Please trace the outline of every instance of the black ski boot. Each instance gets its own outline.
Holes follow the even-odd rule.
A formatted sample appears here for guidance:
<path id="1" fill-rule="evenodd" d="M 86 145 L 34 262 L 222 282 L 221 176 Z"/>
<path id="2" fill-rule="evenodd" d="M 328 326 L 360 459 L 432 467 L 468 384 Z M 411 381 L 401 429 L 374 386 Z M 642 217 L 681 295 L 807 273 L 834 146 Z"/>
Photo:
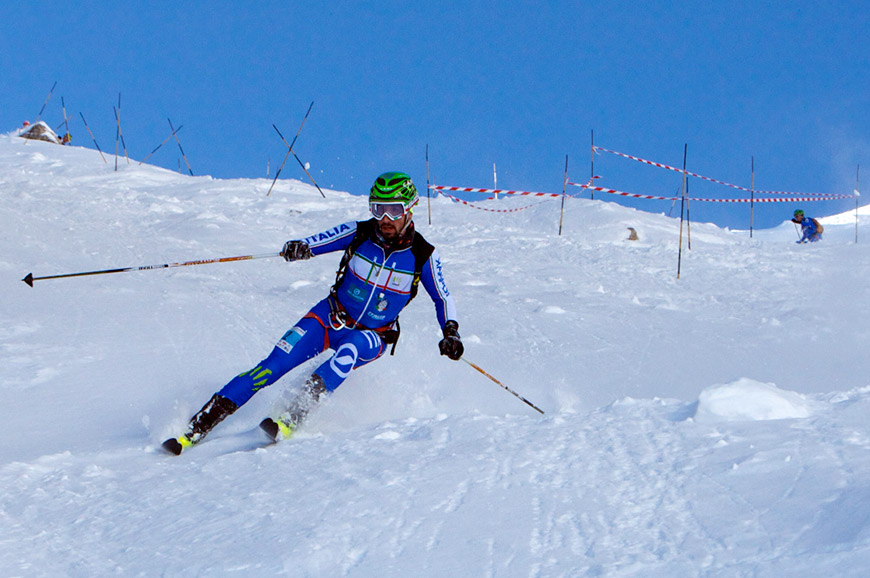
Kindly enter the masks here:
<path id="1" fill-rule="evenodd" d="M 326 391 L 325 384 L 320 376 L 313 374 L 307 380 L 302 390 L 293 401 L 288 409 L 275 418 L 268 417 L 260 423 L 260 428 L 274 441 L 284 440 L 292 436 L 295 430 Z"/>
<path id="2" fill-rule="evenodd" d="M 187 432 L 176 438 L 170 438 L 161 445 L 166 451 L 179 456 L 183 450 L 196 444 L 219 423 L 237 410 L 239 406 L 232 401 L 225 397 L 215 394 L 203 408 L 190 419 Z"/>

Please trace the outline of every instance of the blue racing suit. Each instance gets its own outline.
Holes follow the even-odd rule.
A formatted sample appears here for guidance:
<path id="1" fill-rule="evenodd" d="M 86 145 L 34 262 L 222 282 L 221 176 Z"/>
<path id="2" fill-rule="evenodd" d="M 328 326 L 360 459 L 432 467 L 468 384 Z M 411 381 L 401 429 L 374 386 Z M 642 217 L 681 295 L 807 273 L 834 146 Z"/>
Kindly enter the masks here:
<path id="1" fill-rule="evenodd" d="M 399 314 L 412 297 L 416 261 L 409 241 L 394 250 L 385 249 L 375 233 L 367 237 L 353 253 L 347 265 L 346 273 L 328 297 L 318 303 L 282 336 L 270 354 L 252 369 L 237 376 L 217 393 L 240 406 L 247 402 L 257 391 L 274 383 L 293 368 L 329 349 L 334 353 L 313 372 L 323 380 L 326 390 L 332 392 L 348 377 L 351 371 L 381 357 L 385 350 L 384 332 L 395 327 Z M 434 303 L 439 326 L 443 328 L 447 320 L 456 320 L 455 305 L 444 280 L 440 254 L 435 248 L 423 266 L 419 280 Z M 313 256 L 347 249 L 362 222 L 349 222 L 305 238 Z M 412 238 L 415 234 L 412 223 L 406 237 Z"/>
<path id="2" fill-rule="evenodd" d="M 814 219 L 805 216 L 800 223 L 802 231 L 802 237 L 797 243 L 817 242 L 822 238 Z"/>

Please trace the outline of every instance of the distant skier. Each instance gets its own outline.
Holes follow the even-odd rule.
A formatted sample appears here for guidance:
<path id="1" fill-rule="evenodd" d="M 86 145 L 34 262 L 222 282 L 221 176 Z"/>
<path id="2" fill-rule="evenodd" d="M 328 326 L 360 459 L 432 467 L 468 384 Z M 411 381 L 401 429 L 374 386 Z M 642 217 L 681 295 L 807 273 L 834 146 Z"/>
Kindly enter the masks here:
<path id="1" fill-rule="evenodd" d="M 802 235 L 800 239 L 796 243 L 800 244 L 810 242 L 816 242 L 822 239 L 823 227 L 816 219 L 812 218 L 806 217 L 803 210 L 798 209 L 794 211 L 793 222 L 801 225 Z"/>
<path id="2" fill-rule="evenodd" d="M 176 454 L 197 443 L 220 422 L 249 400 L 259 390 L 273 384 L 290 370 L 328 349 L 334 353 L 313 372 L 287 410 L 277 417 L 264 419 L 260 427 L 274 439 L 288 438 L 323 394 L 334 391 L 354 370 L 384 355 L 387 344 L 394 347 L 399 335 L 398 315 L 415 295 L 420 282 L 433 301 L 443 337 L 439 343 L 440 353 L 458 361 L 465 351 L 458 332 L 454 302 L 447 288 L 438 251 L 416 232 L 413 221 L 413 207 L 420 201 L 416 188 L 408 175 L 400 172 L 388 172 L 379 176 L 370 190 L 369 203 L 372 219 L 345 223 L 301 240 L 286 241 L 281 253 L 286 261 L 305 260 L 328 252 L 344 251 L 335 282 L 328 296 L 317 304 L 284 334 L 270 354 L 253 368 L 232 379 L 191 418 L 186 432 L 163 443 L 163 448 Z"/>

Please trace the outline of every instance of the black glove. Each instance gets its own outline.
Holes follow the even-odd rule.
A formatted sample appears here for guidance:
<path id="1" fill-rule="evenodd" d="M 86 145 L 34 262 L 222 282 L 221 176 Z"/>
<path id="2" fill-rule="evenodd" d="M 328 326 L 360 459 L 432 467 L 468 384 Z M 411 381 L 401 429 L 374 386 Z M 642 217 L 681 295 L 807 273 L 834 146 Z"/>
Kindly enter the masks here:
<path id="1" fill-rule="evenodd" d="M 288 262 L 299 260 L 306 260 L 312 257 L 312 254 L 309 245 L 303 241 L 297 240 L 290 240 L 285 243 L 280 254 Z"/>
<path id="2" fill-rule="evenodd" d="M 459 360 L 462 356 L 464 352 L 464 347 L 461 341 L 458 331 L 458 322 L 449 319 L 445 324 L 442 330 L 443 334 L 443 338 L 439 343 L 439 348 L 441 355 L 445 355 L 454 360 Z"/>

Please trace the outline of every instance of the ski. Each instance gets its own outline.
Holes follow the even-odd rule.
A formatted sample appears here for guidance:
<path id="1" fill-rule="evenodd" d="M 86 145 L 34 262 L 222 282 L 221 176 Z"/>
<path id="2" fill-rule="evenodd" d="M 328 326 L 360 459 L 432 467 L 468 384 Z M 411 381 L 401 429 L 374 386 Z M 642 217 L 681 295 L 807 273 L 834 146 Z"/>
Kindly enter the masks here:
<path id="1" fill-rule="evenodd" d="M 264 419 L 256 429 L 266 436 L 265 442 L 246 449 L 254 450 L 276 444 L 280 441 L 288 439 L 292 435 L 294 428 L 282 422 L 282 420 L 269 417 Z M 194 445 L 198 445 L 198 440 L 195 442 L 191 440 L 184 433 L 180 436 L 167 439 L 161 445 L 162 450 L 171 455 L 178 456 Z M 255 430 L 249 430 L 243 433 L 244 436 L 249 436 Z M 232 438 L 237 436 L 226 436 Z"/>
<path id="2" fill-rule="evenodd" d="M 168 453 L 178 456 L 183 452 L 185 448 L 194 446 L 194 442 L 189 439 L 185 434 L 176 438 L 169 438 L 160 445 Z"/>
<path id="3" fill-rule="evenodd" d="M 179 441 L 175 438 L 170 438 L 162 443 L 162 448 L 169 453 L 177 456 L 181 454 L 183 450 L 183 447 Z"/>
<path id="4" fill-rule="evenodd" d="M 277 441 L 280 434 L 280 428 L 277 422 L 271 418 L 265 418 L 259 425 L 260 429 L 271 439 L 274 441 Z"/>
<path id="5" fill-rule="evenodd" d="M 178 456 L 188 448 L 199 443 L 212 429 L 226 417 L 234 412 L 238 407 L 233 401 L 216 393 L 191 419 L 186 432 L 178 436 L 166 440 L 160 445 L 167 453 Z M 254 428 L 251 432 L 259 430 L 266 434 L 270 444 L 290 438 L 309 411 L 309 406 L 313 400 L 310 395 L 312 391 L 318 392 L 325 391 L 325 387 L 318 378 L 313 384 L 314 390 L 306 389 L 306 394 L 296 398 L 287 410 L 282 412 L 274 417 L 267 417 L 260 422 L 258 428 Z M 259 447 L 263 444 L 255 444 Z"/>
<path id="6" fill-rule="evenodd" d="M 260 428 L 274 443 L 290 438 L 294 432 L 295 426 L 287 423 L 283 420 L 279 418 L 275 419 L 267 416 L 260 424 Z"/>

